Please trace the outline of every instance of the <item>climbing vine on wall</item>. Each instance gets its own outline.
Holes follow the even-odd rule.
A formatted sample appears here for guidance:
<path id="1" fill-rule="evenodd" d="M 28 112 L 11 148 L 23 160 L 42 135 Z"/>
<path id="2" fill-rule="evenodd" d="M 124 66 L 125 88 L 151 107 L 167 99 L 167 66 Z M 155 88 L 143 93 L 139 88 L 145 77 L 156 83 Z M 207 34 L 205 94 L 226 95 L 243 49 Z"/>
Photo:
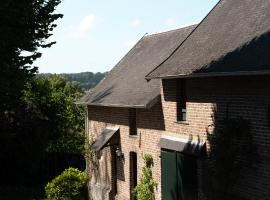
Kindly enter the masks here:
<path id="1" fill-rule="evenodd" d="M 92 139 L 88 139 L 90 140 L 86 141 L 85 154 L 86 159 L 90 162 L 88 163 L 91 164 L 94 169 L 98 169 L 99 167 L 98 153 L 99 152 L 92 150 L 92 145 L 93 145 L 95 141 Z"/>
<path id="2" fill-rule="evenodd" d="M 136 195 L 138 200 L 153 200 L 154 198 L 154 190 L 157 185 L 156 181 L 153 179 L 152 174 L 153 159 L 151 155 L 147 154 L 142 154 L 142 157 L 144 161 L 145 166 L 142 169 L 142 173 L 139 182 L 134 191 L 135 195 Z"/>

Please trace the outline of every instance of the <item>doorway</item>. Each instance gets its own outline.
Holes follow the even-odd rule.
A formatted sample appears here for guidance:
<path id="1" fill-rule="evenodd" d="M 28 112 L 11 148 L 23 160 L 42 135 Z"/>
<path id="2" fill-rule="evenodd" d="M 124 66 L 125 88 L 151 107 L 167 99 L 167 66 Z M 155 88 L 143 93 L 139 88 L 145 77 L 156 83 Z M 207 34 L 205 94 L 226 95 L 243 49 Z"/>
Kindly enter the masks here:
<path id="1" fill-rule="evenodd" d="M 133 191 L 134 191 L 134 190 L 137 185 L 137 153 L 133 152 L 130 152 L 130 199 L 133 200 L 137 200 L 136 196 Z"/>
<path id="2" fill-rule="evenodd" d="M 167 150 L 161 150 L 161 178 L 162 200 L 197 200 L 197 161 L 196 157 L 191 156 L 184 154 L 180 152 Z"/>

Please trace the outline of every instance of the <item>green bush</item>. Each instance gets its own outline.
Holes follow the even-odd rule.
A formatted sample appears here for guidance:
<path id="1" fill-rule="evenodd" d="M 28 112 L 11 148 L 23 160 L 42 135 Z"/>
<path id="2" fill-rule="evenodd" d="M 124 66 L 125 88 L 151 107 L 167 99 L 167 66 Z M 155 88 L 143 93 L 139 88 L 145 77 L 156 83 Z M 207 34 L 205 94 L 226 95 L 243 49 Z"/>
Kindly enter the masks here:
<path id="1" fill-rule="evenodd" d="M 87 176 L 85 172 L 82 172 L 77 169 L 73 168 L 68 168 L 46 185 L 45 189 L 47 198 L 49 200 L 81 200 L 85 199 L 85 192 L 87 181 Z"/>
<path id="2" fill-rule="evenodd" d="M 154 198 L 154 190 L 157 185 L 156 181 L 154 180 L 152 176 L 152 172 L 151 168 L 153 165 L 153 159 L 151 155 L 147 154 L 143 154 L 142 157 L 144 161 L 145 166 L 142 169 L 142 173 L 140 179 L 140 180 L 134 191 L 135 195 L 136 195 L 138 200 L 153 200 Z"/>

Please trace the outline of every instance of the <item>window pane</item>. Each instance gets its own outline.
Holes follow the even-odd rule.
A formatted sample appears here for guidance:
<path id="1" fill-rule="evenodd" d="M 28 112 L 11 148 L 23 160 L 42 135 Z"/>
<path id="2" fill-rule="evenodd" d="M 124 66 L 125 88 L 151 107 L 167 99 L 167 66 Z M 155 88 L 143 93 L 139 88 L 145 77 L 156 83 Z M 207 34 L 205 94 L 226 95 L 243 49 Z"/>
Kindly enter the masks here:
<path id="1" fill-rule="evenodd" d="M 133 135 L 137 135 L 137 129 L 136 114 L 136 109 L 130 109 L 129 112 L 129 127 L 130 131 L 129 131 L 130 133 L 128 134 Z"/>
<path id="2" fill-rule="evenodd" d="M 177 121 L 186 121 L 186 84 L 184 79 L 178 79 L 177 84 L 177 89 L 176 93 L 177 101 Z"/>

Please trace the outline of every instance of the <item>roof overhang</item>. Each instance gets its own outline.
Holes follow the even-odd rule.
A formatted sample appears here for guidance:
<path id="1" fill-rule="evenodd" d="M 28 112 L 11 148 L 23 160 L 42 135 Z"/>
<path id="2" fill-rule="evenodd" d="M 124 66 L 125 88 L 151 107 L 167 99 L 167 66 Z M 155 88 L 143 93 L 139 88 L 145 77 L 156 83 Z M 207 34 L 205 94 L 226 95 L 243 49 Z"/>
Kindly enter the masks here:
<path id="1" fill-rule="evenodd" d="M 200 139 L 199 137 L 195 138 L 193 136 L 185 137 L 184 136 L 180 137 L 176 137 L 167 135 L 163 135 L 160 140 L 159 144 L 162 149 L 166 149 L 176 151 L 187 154 L 195 156 L 199 156 L 203 154 L 205 151 L 206 144 L 205 146 L 205 140 Z"/>
<path id="2" fill-rule="evenodd" d="M 218 72 L 200 73 L 185 74 L 171 75 L 161 76 L 149 77 L 151 76 L 146 77 L 145 76 L 146 80 L 157 79 L 167 79 L 184 78 L 195 78 L 212 77 L 230 76 L 242 76 L 259 75 L 268 75 L 270 74 L 270 70 L 264 70 L 262 71 L 245 71 L 227 72 Z"/>
<path id="3" fill-rule="evenodd" d="M 145 104 L 143 105 L 134 105 L 118 104 L 114 104 L 98 103 L 93 103 L 81 102 L 77 102 L 75 103 L 79 105 L 94 106 L 108 107 L 125 108 L 130 108 L 147 109 L 151 109 L 154 105 L 160 101 L 160 95 L 157 96 Z"/>
<path id="4" fill-rule="evenodd" d="M 101 133 L 96 139 L 94 143 L 91 148 L 91 149 L 95 151 L 99 151 L 103 149 L 103 148 L 107 146 L 107 144 L 111 142 L 113 138 L 116 134 L 117 133 L 119 132 L 119 128 L 105 128 Z M 113 142 L 113 145 L 115 142 L 115 144 L 119 141 L 115 141 L 117 140 L 116 138 Z"/>

